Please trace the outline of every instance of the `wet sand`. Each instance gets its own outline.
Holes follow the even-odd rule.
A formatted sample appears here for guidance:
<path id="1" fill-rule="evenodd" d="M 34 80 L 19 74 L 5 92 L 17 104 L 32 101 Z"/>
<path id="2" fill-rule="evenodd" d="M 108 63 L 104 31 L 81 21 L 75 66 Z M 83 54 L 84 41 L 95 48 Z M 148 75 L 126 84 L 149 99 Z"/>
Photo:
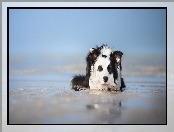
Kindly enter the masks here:
<path id="1" fill-rule="evenodd" d="M 76 92 L 70 89 L 69 82 L 49 81 L 18 81 L 16 80 L 10 81 L 9 98 L 9 123 L 12 124 L 166 124 L 166 83 L 164 78 L 129 78 L 126 82 L 127 86 L 123 92 L 110 92 L 83 90 L 85 91 Z"/>

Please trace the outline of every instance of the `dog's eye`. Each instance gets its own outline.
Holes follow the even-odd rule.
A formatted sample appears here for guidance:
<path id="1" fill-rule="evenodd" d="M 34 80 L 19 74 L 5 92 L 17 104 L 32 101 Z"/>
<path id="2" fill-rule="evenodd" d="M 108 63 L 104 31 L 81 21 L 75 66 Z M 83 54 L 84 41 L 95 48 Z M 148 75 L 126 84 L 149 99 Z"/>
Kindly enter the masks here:
<path id="1" fill-rule="evenodd" d="M 102 71 L 103 69 L 101 65 L 98 66 L 98 71 Z"/>
<path id="2" fill-rule="evenodd" d="M 108 72 L 112 72 L 112 66 L 110 65 L 108 67 L 107 66 Z"/>

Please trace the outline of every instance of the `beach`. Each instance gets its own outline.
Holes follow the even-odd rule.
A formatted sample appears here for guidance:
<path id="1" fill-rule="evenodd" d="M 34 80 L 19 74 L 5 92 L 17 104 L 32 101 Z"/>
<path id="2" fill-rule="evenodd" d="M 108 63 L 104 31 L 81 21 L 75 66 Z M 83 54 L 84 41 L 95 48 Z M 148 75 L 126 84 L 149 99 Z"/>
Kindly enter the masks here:
<path id="1" fill-rule="evenodd" d="M 9 87 L 9 124 L 166 124 L 167 120 L 166 93 L 167 90 L 166 85 L 166 77 L 125 77 L 126 87 L 123 92 L 111 92 L 103 91 L 87 90 L 77 91 L 71 90 L 70 80 L 61 81 L 53 80 L 9 80 Z"/>

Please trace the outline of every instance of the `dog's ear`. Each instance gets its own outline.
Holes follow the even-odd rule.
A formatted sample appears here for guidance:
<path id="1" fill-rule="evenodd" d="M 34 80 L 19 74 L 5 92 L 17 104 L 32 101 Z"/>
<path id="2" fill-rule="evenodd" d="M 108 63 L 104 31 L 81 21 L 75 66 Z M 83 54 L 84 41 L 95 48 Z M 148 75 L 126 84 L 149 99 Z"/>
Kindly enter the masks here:
<path id="1" fill-rule="evenodd" d="M 89 80 L 90 75 L 91 67 L 95 62 L 96 61 L 98 56 L 99 56 L 100 52 L 99 48 L 94 49 L 96 48 L 90 48 L 88 55 L 87 53 L 86 62 L 87 63 L 86 70 L 86 80 L 90 81 Z"/>
<path id="2" fill-rule="evenodd" d="M 114 54 L 119 56 L 122 57 L 123 53 L 120 51 L 114 51 Z"/>
<path id="3" fill-rule="evenodd" d="M 90 53 L 92 53 L 95 49 L 96 48 L 90 48 Z"/>
<path id="4" fill-rule="evenodd" d="M 114 57 L 117 56 L 119 56 L 121 58 L 123 56 L 123 52 L 116 50 L 118 51 L 115 51 L 112 53 Z"/>
<path id="5" fill-rule="evenodd" d="M 115 63 L 119 63 L 121 60 L 121 58 L 123 54 L 121 51 L 114 51 L 111 55 L 111 59 L 114 60 Z"/>
<path id="6" fill-rule="evenodd" d="M 90 54 L 89 55 L 92 62 L 95 62 L 100 53 L 100 51 L 99 50 L 94 48 L 90 48 Z"/>
<path id="7" fill-rule="evenodd" d="M 120 51 L 118 51 L 121 57 L 122 57 L 123 53 Z"/>

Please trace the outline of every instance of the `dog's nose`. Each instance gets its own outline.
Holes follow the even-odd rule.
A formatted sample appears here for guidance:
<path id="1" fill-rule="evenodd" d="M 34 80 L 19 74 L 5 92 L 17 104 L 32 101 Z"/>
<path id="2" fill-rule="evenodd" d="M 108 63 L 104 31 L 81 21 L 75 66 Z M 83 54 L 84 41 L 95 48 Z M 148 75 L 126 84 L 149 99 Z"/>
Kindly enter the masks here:
<path id="1" fill-rule="evenodd" d="M 105 83 L 106 82 L 108 81 L 108 77 L 106 76 L 103 77 Z"/>

